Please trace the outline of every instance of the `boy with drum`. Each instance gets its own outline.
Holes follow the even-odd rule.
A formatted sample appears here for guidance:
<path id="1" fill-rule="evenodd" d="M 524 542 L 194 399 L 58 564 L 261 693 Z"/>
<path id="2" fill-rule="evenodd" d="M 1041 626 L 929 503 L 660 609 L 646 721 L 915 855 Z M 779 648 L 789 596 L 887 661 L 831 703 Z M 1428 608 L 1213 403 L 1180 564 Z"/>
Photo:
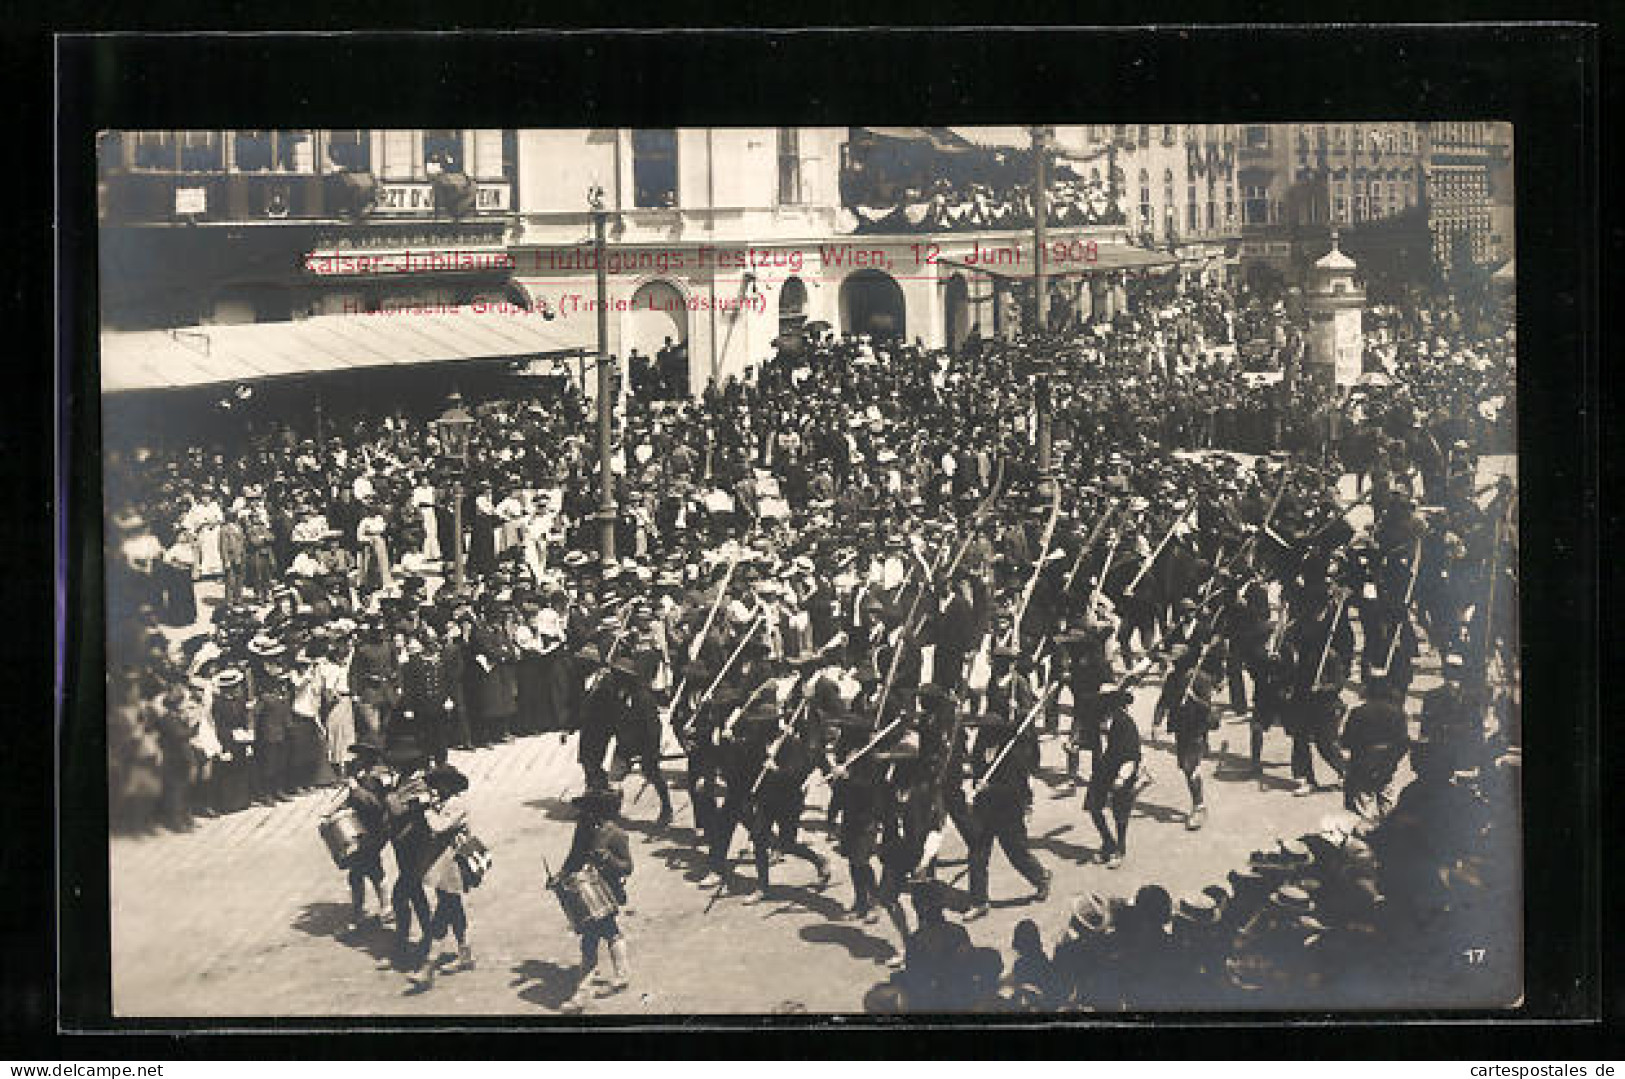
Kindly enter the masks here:
<path id="1" fill-rule="evenodd" d="M 597 967 L 599 941 L 607 943 L 614 970 L 610 993 L 620 993 L 628 987 L 629 963 L 626 944 L 615 917 L 626 900 L 625 879 L 634 869 L 627 834 L 615 821 L 621 802 L 621 792 L 612 789 L 592 788 L 571 801 L 580 812 L 570 851 L 557 878 L 550 880 L 549 887 L 557 889 L 567 912 L 579 906 L 580 913 L 571 917 L 580 936 L 581 964 L 577 989 L 563 1007 L 566 1012 L 578 1012 L 584 1009 L 592 976 Z M 596 893 L 600 885 L 609 893 L 607 897 Z"/>
<path id="2" fill-rule="evenodd" d="M 384 763 L 381 750 L 370 742 L 357 742 L 349 747 L 344 769 L 347 791 L 345 806 L 355 811 L 366 831 L 362 848 L 349 863 L 347 872 L 352 904 L 352 929 L 359 929 L 369 920 L 384 917 L 389 908 L 384 895 L 384 872 L 381 857 L 388 833 L 388 811 L 385 800 L 396 781 L 393 771 Z M 371 882 L 376 901 L 376 911 L 368 911 L 365 884 Z"/>

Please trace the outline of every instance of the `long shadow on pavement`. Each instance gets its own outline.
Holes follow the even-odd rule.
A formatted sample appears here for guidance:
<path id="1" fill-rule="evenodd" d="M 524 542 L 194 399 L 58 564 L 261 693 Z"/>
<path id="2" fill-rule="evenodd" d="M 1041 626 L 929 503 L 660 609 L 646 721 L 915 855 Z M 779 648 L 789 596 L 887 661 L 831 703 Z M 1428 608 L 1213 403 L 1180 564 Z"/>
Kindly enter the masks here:
<path id="1" fill-rule="evenodd" d="M 568 800 L 550 796 L 531 800 L 522 803 L 527 808 L 540 809 L 548 819 L 558 821 L 574 821 L 578 815 L 576 808 L 572 806 Z"/>
<path id="2" fill-rule="evenodd" d="M 842 903 L 830 896 L 810 887 L 802 886 L 793 887 L 780 884 L 775 886 L 771 898 L 785 900 L 782 904 L 767 913 L 767 917 L 790 913 L 799 908 L 815 913 L 829 920 L 838 920 L 844 915 L 845 909 Z"/>
<path id="3" fill-rule="evenodd" d="M 530 959 L 516 964 L 511 971 L 515 976 L 510 986 L 519 989 L 518 996 L 527 1002 L 552 1011 L 559 1011 L 575 990 L 577 981 L 577 968 L 573 965 L 561 965 L 548 960 Z"/>
<path id="4" fill-rule="evenodd" d="M 1033 848 L 1046 851 L 1079 864 L 1087 864 L 1096 861 L 1099 847 L 1087 847 L 1058 838 L 1057 833 L 1062 829 L 1052 829 L 1050 832 L 1030 838 L 1030 844 Z"/>
<path id="5" fill-rule="evenodd" d="M 1142 799 L 1135 803 L 1135 814 L 1149 818 L 1159 823 L 1170 823 L 1183 822 L 1186 818 L 1185 811 L 1147 802 Z"/>
<path id="6" fill-rule="evenodd" d="M 799 936 L 810 943 L 820 943 L 835 944 L 844 947 L 852 958 L 873 960 L 886 959 L 896 954 L 896 948 L 888 941 L 850 925 L 840 924 L 816 924 L 802 927 L 798 932 Z"/>
<path id="7" fill-rule="evenodd" d="M 314 902 L 304 907 L 295 917 L 292 928 L 313 936 L 330 938 L 348 947 L 358 950 L 379 961 L 396 959 L 395 930 L 376 921 L 369 922 L 359 929 L 352 929 L 350 923 L 351 906 L 344 902 Z"/>
<path id="8" fill-rule="evenodd" d="M 1234 783 L 1257 781 L 1261 788 L 1276 790 L 1293 790 L 1297 785 L 1295 780 L 1269 774 L 1268 769 L 1273 766 L 1286 766 L 1266 763 L 1264 772 L 1257 775 L 1253 774 L 1251 756 L 1228 751 L 1229 739 L 1224 737 L 1217 748 L 1209 750 L 1205 759 L 1215 762 L 1215 767 L 1211 777 L 1217 782 Z"/>

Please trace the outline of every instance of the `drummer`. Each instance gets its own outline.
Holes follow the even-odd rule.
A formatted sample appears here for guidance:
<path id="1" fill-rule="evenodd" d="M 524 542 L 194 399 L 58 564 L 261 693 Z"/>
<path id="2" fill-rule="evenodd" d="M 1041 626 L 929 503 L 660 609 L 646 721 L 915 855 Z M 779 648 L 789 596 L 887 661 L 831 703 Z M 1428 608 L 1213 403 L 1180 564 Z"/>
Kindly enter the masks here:
<path id="1" fill-rule="evenodd" d="M 397 782 L 394 773 L 383 760 L 381 750 L 371 742 L 361 741 L 349 746 L 344 768 L 347 795 L 345 806 L 355 811 L 365 831 L 360 841 L 360 848 L 349 864 L 348 878 L 352 904 L 352 929 L 357 930 L 367 923 L 376 920 L 387 922 L 390 916 L 383 889 L 384 873 L 381 856 L 388 832 L 388 812 L 384 799 Z M 376 904 L 368 910 L 365 884 L 371 880 Z"/>
<path id="2" fill-rule="evenodd" d="M 622 798 L 620 790 L 593 787 L 571 801 L 579 813 L 571 848 L 560 873 L 561 880 L 589 866 L 596 870 L 617 904 L 616 909 L 579 927 L 581 963 L 577 988 L 563 1007 L 566 1012 L 579 1012 L 585 1006 L 591 981 L 597 966 L 599 941 L 606 941 L 614 970 L 614 977 L 610 984 L 610 994 L 622 992 L 628 987 L 629 963 L 626 943 L 616 920 L 619 906 L 626 902 L 625 878 L 631 874 L 633 866 L 627 834 L 616 821 Z"/>
<path id="3" fill-rule="evenodd" d="M 468 824 L 468 807 L 463 796 L 470 786 L 466 775 L 450 764 L 440 764 L 428 770 L 424 779 L 432 795 L 424 812 L 424 823 L 429 837 L 422 883 L 435 891 L 435 908 L 425 934 L 426 945 L 417 968 L 410 976 L 412 987 L 421 990 L 432 986 L 437 972 L 450 974 L 474 969 L 475 961 L 468 940 L 467 914 L 463 899 L 467 884 L 456 855 L 456 837 Z M 458 948 L 455 955 L 433 957 L 435 943 L 450 929 Z"/>

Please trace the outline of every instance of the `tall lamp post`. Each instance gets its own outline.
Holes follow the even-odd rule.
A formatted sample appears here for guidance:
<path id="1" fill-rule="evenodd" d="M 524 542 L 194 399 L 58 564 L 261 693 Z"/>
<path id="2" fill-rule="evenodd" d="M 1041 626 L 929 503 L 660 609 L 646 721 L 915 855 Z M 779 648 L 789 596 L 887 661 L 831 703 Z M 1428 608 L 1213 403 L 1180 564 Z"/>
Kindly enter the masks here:
<path id="1" fill-rule="evenodd" d="M 598 447 L 600 491 L 598 515 L 600 526 L 600 556 L 602 565 L 608 566 L 615 558 L 615 527 L 617 515 L 611 469 L 613 406 L 612 370 L 608 352 L 606 237 L 607 214 L 602 186 L 589 187 L 588 198 L 593 217 L 597 304 L 597 335 L 598 357 L 597 375 Z"/>
<path id="2" fill-rule="evenodd" d="M 1032 339 L 1032 359 L 1035 382 L 1035 406 L 1037 413 L 1037 493 L 1046 499 L 1050 496 L 1053 477 L 1051 418 L 1052 406 L 1049 381 L 1050 369 L 1048 356 L 1043 354 L 1043 338 L 1048 328 L 1047 223 L 1048 148 L 1054 133 L 1054 127 L 1034 126 L 1030 130 L 1034 163 L 1034 256 L 1035 324 Z"/>
<path id="3" fill-rule="evenodd" d="M 454 389 L 448 400 L 448 407 L 434 423 L 441 444 L 442 458 L 452 477 L 453 520 L 454 524 L 453 555 L 453 589 L 460 594 L 465 585 L 465 562 L 463 546 L 463 479 L 467 469 L 469 444 L 474 418 L 463 406 L 463 398 Z"/>

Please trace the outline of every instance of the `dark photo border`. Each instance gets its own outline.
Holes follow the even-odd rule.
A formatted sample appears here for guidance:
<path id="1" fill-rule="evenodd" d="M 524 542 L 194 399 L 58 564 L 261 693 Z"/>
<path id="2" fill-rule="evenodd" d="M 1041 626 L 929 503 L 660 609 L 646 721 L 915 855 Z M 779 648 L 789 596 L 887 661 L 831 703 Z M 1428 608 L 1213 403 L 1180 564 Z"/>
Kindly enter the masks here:
<path id="1" fill-rule="evenodd" d="M 1330 1026 L 1412 1023 L 1412 1051 L 1489 1057 L 1526 1022 L 1582 1022 L 1604 1012 L 1600 975 L 1601 911 L 1598 592 L 1599 271 L 1597 33 L 1583 25 L 1227 27 L 918 31 L 910 30 L 354 35 L 110 36 L 59 38 L 56 51 L 57 531 L 58 744 L 51 746 L 37 712 L 17 714 L 18 761 L 57 762 L 55 854 L 46 820 L 32 821 L 44 860 L 21 859 L 40 919 L 16 944 L 42 959 L 37 985 L 3 990 L 5 1003 L 66 1031 L 163 1032 L 129 1039 L 127 1055 L 174 1051 L 166 1033 L 220 1029 L 219 1022 L 117 1021 L 110 1014 L 104 700 L 100 604 L 102 549 L 94 131 L 110 128 L 477 126 L 539 127 L 1075 121 L 1505 120 L 1514 124 L 1517 206 L 1520 475 L 1524 665 L 1525 1003 L 1514 1012 L 1203 1016 L 1058 1017 L 1035 1027 L 1031 1017 L 955 1017 L 941 1030 L 927 1017 L 845 1018 L 843 1040 L 819 1041 L 819 1017 L 692 1017 L 673 1026 L 721 1031 L 710 1052 L 912 1054 L 978 1050 L 967 1041 L 993 1028 L 1012 1036 L 1011 1051 L 1182 1056 L 1254 1051 L 1291 1056 L 1302 1033 Z M 557 1018 L 390 1022 L 391 1032 L 279 1045 L 266 1036 L 281 1030 L 373 1031 L 354 1019 L 232 1021 L 255 1036 L 186 1038 L 184 1051 L 262 1056 L 423 1054 L 420 1037 L 448 1028 L 479 1030 L 479 1043 L 454 1040 L 436 1048 L 449 1054 L 533 1056 L 551 1051 L 540 1042 L 493 1040 L 499 1032 L 564 1028 Z M 565 1043 L 587 1056 L 654 1052 L 642 1038 Z M 1043 1033 L 1080 1027 L 1085 1036 L 1047 1042 Z M 624 1024 L 598 1019 L 582 1026 L 611 1032 Z"/>

